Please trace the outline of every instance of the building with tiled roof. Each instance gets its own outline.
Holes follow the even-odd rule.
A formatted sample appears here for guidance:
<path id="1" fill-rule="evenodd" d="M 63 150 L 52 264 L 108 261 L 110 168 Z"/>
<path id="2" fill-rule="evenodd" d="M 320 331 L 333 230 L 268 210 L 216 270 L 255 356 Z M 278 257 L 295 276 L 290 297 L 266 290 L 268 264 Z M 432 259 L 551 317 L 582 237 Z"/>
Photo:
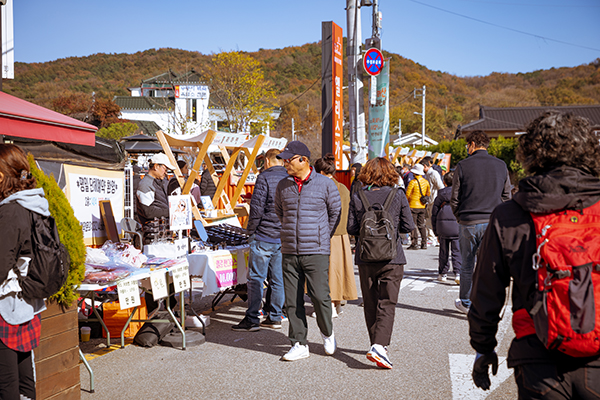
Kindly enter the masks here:
<path id="1" fill-rule="evenodd" d="M 545 111 L 552 110 L 567 112 L 587 118 L 591 123 L 594 130 L 600 133 L 600 105 L 587 105 L 553 106 L 519 107 L 489 107 L 480 105 L 479 119 L 463 126 L 460 129 L 460 137 L 465 137 L 468 133 L 478 130 L 484 131 L 490 138 L 495 138 L 501 136 L 506 137 L 513 137 L 524 132 L 527 125 Z"/>
<path id="2" fill-rule="evenodd" d="M 178 74 L 170 70 L 157 76 L 143 80 L 139 87 L 128 88 L 132 96 L 115 96 L 114 101 L 121 109 L 122 118 L 134 121 L 146 121 L 153 122 L 166 132 L 184 134 L 200 133 L 210 128 L 216 130 L 228 130 L 225 110 L 211 98 L 209 89 L 201 76 L 193 70 L 182 74 Z M 271 115 L 274 120 L 279 117 L 280 110 L 274 110 Z M 147 131 L 148 135 L 155 133 Z M 266 132 L 268 136 L 268 127 Z"/>

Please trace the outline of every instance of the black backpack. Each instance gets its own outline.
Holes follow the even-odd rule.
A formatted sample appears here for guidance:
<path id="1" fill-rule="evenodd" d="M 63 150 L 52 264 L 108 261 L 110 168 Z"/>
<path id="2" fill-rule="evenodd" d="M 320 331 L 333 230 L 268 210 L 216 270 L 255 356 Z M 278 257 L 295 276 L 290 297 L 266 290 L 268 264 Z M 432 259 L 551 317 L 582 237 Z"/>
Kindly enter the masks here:
<path id="1" fill-rule="evenodd" d="M 22 290 L 23 297 L 27 299 L 35 299 L 47 298 L 58 292 L 67 280 L 70 263 L 70 257 L 66 248 L 60 241 L 56 224 L 54 218 L 50 216 L 46 217 L 35 212 L 31 212 L 32 220 L 32 254 L 28 269 L 27 275 L 18 279 Z"/>
<path id="2" fill-rule="evenodd" d="M 370 204 L 365 195 L 363 190 L 359 190 L 358 193 L 365 209 L 365 213 L 362 218 L 360 226 L 359 245 L 360 243 L 360 259 L 365 262 L 374 262 L 389 261 L 395 258 L 397 254 L 397 234 L 396 225 L 393 221 L 389 213 L 390 206 L 398 190 L 397 186 L 391 190 L 386 199 L 382 209 L 376 209 Z"/>

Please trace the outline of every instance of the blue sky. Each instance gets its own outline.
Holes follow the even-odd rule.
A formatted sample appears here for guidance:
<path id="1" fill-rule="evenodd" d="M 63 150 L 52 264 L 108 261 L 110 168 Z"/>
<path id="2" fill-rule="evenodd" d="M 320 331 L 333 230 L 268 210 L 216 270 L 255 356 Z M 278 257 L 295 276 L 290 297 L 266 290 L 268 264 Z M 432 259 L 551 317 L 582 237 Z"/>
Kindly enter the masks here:
<path id="1" fill-rule="evenodd" d="M 170 47 L 210 54 L 214 52 L 234 50 L 255 51 L 260 48 L 273 49 L 320 41 L 322 21 L 334 21 L 346 31 L 346 0 L 265 0 L 261 1 L 219 0 L 144 0 L 99 1 L 83 0 L 13 0 L 14 6 L 15 62 L 43 62 L 74 56 L 85 56 L 97 53 L 132 53 L 152 48 Z M 540 69 L 587 64 L 600 57 L 600 0 L 378 0 L 382 16 L 382 40 L 384 50 L 399 54 L 429 68 L 462 76 L 488 75 L 493 72 L 529 72 Z M 363 40 L 371 35 L 371 7 L 362 7 Z"/>

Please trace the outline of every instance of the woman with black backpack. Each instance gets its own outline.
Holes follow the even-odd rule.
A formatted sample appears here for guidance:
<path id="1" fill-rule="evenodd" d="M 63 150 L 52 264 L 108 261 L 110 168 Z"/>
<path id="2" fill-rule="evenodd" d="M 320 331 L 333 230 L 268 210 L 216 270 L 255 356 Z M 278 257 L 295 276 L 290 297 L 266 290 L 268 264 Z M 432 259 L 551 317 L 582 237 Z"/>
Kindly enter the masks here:
<path id="1" fill-rule="evenodd" d="M 355 252 L 355 262 L 358 266 L 364 306 L 364 314 L 371 345 L 366 357 L 380 368 L 392 369 L 392 365 L 386 348 L 390 343 L 394 322 L 395 310 L 406 260 L 398 233 L 408 233 L 413 230 L 414 224 L 408 202 L 403 191 L 396 188 L 399 176 L 391 162 L 384 158 L 379 158 L 368 161 L 357 178 L 364 187 L 352 197 L 350 203 L 347 229 L 349 234 L 358 237 Z M 391 249 L 385 254 L 374 250 L 391 245 L 385 240 L 392 240 Z M 375 215 L 379 218 L 375 222 L 363 220 L 364 215 Z"/>
<path id="2" fill-rule="evenodd" d="M 25 275 L 32 255 L 31 213 L 35 212 L 47 216 L 51 215 L 42 188 L 36 188 L 36 180 L 31 176 L 27 157 L 19 147 L 11 144 L 0 144 L 0 228 L 0 302 L 0 399 L 17 399 L 25 397 L 35 399 L 35 378 L 32 350 L 39 345 L 41 330 L 41 319 L 39 313 L 46 309 L 44 299 L 29 299 L 23 297 L 17 274 Z"/>

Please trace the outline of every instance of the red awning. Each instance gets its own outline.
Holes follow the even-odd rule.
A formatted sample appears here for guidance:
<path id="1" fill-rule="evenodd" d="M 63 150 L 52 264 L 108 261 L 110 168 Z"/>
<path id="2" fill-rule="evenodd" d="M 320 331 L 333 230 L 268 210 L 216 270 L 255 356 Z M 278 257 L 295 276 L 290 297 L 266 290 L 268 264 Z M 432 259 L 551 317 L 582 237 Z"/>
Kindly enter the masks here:
<path id="1" fill-rule="evenodd" d="M 2 92 L 0 92 L 0 135 L 4 135 L 34 139 L 92 146 L 95 146 L 95 134 L 97 127 L 53 111 Z"/>

